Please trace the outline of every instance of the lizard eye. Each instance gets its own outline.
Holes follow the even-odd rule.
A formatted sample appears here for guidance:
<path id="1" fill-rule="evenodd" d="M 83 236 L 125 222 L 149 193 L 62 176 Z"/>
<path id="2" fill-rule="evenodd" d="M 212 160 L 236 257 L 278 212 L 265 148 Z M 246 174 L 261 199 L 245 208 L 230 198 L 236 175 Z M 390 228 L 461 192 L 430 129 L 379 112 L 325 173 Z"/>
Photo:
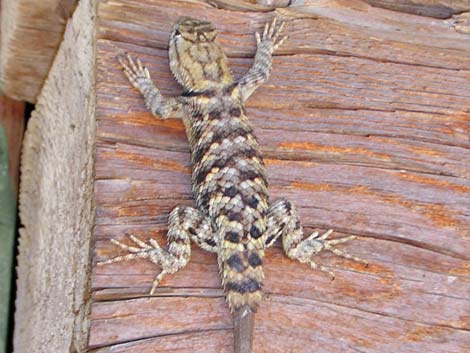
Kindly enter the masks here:
<path id="1" fill-rule="evenodd" d="M 179 30 L 177 28 L 174 32 L 175 37 L 176 36 L 180 36 L 181 34 Z"/>

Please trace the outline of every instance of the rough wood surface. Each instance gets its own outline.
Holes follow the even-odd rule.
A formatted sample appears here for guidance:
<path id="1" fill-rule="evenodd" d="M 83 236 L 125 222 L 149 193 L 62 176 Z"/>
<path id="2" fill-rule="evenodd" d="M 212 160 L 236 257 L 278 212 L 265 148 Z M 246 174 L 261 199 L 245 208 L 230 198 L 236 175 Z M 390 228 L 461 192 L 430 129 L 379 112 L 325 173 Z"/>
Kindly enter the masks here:
<path id="1" fill-rule="evenodd" d="M 53 61 L 62 39 L 66 22 L 72 13 L 77 0 L 49 0 L 45 1 L 27 0 L 2 0 L 1 19 L 0 75 L 1 83 L 0 90 L 10 97 L 31 102 L 35 102 Z"/>
<path id="2" fill-rule="evenodd" d="M 20 199 L 20 217 L 23 226 L 20 230 L 17 291 L 15 320 L 14 349 L 16 353 L 73 352 L 83 352 L 87 342 L 88 285 L 90 269 L 90 243 L 94 212 L 92 205 L 93 184 L 94 102 L 94 9 L 88 1 L 83 1 L 68 24 L 64 39 L 28 124 L 23 148 L 21 172 Z M 73 55 L 77 50 L 81 55 Z"/>
<path id="3" fill-rule="evenodd" d="M 377 7 L 413 14 L 438 18 L 448 18 L 455 14 L 463 12 L 470 11 L 470 0 L 365 0 L 363 1 Z"/>
<path id="4" fill-rule="evenodd" d="M 168 68 L 167 43 L 171 27 L 179 16 L 191 14 L 214 22 L 236 77 L 241 76 L 250 66 L 255 48 L 254 32 L 274 15 L 285 20 L 290 39 L 275 58 L 272 78 L 250 98 L 247 109 L 266 158 L 272 198 L 287 197 L 297 205 L 306 230 L 335 228 L 337 236 L 358 235 L 359 239 L 346 245 L 347 251 L 370 261 L 369 268 L 322 253 L 319 260 L 336 273 L 336 280 L 285 258 L 279 245 L 266 253 L 266 296 L 255 322 L 255 352 L 464 352 L 470 344 L 470 204 L 470 141 L 470 35 L 457 33 L 449 22 L 374 8 L 359 1 L 319 1 L 269 12 L 221 10 L 199 1 L 121 0 L 100 3 L 98 8 L 95 200 L 97 209 L 94 232 L 96 261 L 121 253 L 108 239 L 117 238 L 125 241 L 127 232 L 146 240 L 152 236 L 164 245 L 167 216 L 176 205 L 192 205 L 189 152 L 181 121 L 159 121 L 147 113 L 142 100 L 120 71 L 116 56 L 126 51 L 142 59 L 165 95 L 181 93 Z M 157 268 L 143 260 L 95 268 L 92 280 L 93 299 L 89 347 L 94 352 L 231 352 L 232 326 L 220 286 L 215 256 L 194 247 L 189 265 L 177 274 L 165 278 L 154 297 L 147 296 Z"/>

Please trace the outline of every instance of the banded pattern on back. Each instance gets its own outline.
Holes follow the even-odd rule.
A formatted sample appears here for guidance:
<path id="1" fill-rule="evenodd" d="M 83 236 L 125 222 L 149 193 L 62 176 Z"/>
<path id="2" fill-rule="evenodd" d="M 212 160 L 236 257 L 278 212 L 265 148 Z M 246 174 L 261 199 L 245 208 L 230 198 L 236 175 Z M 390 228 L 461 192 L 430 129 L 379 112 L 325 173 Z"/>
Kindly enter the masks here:
<path id="1" fill-rule="evenodd" d="M 219 247 L 218 258 L 229 303 L 232 310 L 248 305 L 254 310 L 261 299 L 261 289 L 263 277 L 262 264 L 264 249 L 261 238 L 266 229 L 266 216 L 268 208 L 267 184 L 266 173 L 256 138 L 241 105 L 236 98 L 237 91 L 232 90 L 231 94 L 227 93 L 219 98 L 202 95 L 194 97 L 194 107 L 204 106 L 204 110 L 190 116 L 186 123 L 192 153 L 193 173 L 193 189 L 198 209 L 203 210 L 212 221 L 212 225 Z"/>

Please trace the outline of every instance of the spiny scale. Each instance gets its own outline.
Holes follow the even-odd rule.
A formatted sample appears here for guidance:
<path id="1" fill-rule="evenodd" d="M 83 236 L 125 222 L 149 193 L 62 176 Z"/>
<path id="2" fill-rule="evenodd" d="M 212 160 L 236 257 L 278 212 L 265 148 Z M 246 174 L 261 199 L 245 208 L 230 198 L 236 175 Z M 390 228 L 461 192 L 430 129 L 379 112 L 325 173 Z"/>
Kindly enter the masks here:
<path id="1" fill-rule="evenodd" d="M 261 298 L 261 286 L 263 277 L 262 262 L 264 247 L 261 241 L 261 235 L 265 233 L 268 203 L 266 174 L 257 142 L 238 98 L 237 91 L 233 85 L 225 92 L 195 97 L 196 106 L 201 107 L 197 115 L 191 115 L 185 122 L 191 146 L 193 170 L 193 189 L 198 209 L 202 210 L 212 221 L 213 226 L 216 230 L 219 245 L 218 258 L 222 274 L 223 282 L 231 309 L 235 310 L 245 305 L 255 308 Z"/>
<path id="2" fill-rule="evenodd" d="M 184 92 L 180 97 L 164 97 L 155 86 L 148 71 L 139 61 L 127 56 L 127 60 L 120 59 L 125 74 L 133 86 L 142 93 L 147 107 L 158 118 L 182 118 L 185 126 L 191 149 L 192 171 L 192 183 L 197 207 L 176 207 L 170 214 L 168 226 L 168 248 L 162 249 L 155 240 L 150 239 L 148 244 L 130 235 L 133 247 L 114 239 L 115 244 L 130 253 L 98 263 L 99 265 L 139 258 L 145 258 L 159 266 L 161 271 L 156 277 L 152 286 L 151 295 L 165 275 L 175 273 L 186 265 L 190 256 L 190 239 L 205 250 L 217 254 L 222 281 L 229 305 L 234 315 L 235 343 L 235 353 L 250 353 L 252 348 L 253 316 L 262 297 L 263 270 L 262 265 L 265 250 L 281 236 L 284 249 L 288 257 L 327 272 L 331 272 L 313 261 L 311 257 L 323 250 L 332 251 L 335 255 L 361 262 L 366 262 L 336 249 L 334 245 L 353 239 L 349 237 L 332 240 L 327 239 L 331 231 L 321 234 L 315 233 L 305 237 L 294 206 L 288 201 L 281 199 L 269 205 L 266 173 L 258 143 L 245 113 L 244 104 L 257 87 L 267 80 L 271 70 L 272 54 L 287 38 L 280 36 L 283 24 L 276 29 L 276 20 L 265 26 L 262 34 L 256 33 L 257 49 L 253 65 L 246 75 L 235 82 L 228 68 L 226 57 L 216 40 L 217 32 L 211 23 L 183 17 L 176 24 L 171 34 L 169 48 L 170 67 L 177 81 L 182 85 Z"/>

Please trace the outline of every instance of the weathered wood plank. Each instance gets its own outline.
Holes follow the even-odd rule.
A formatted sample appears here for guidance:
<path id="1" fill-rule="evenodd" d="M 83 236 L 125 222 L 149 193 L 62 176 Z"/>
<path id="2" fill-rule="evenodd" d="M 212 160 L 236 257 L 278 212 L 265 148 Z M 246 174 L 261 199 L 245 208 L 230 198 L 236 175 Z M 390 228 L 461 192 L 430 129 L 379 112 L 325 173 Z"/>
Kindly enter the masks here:
<path id="1" fill-rule="evenodd" d="M 467 0 L 364 0 L 364 2 L 374 6 L 397 11 L 413 14 L 445 19 L 462 12 L 470 11 L 470 2 Z"/>
<path id="2" fill-rule="evenodd" d="M 1 44 L 0 75 L 2 84 L 1 89 L 6 95 L 21 100 L 35 102 L 40 90 L 43 85 L 63 36 L 66 22 L 71 15 L 76 5 L 76 0 L 50 0 L 46 1 L 24 0 L 2 0 L 1 30 Z"/>
<path id="3" fill-rule="evenodd" d="M 157 297 L 155 298 L 140 298 L 127 300 L 124 307 L 120 301 L 100 304 L 92 308 L 92 321 L 91 330 L 99 331 L 108 338 L 103 341 L 95 342 L 94 338 L 98 336 L 91 336 L 90 343 L 91 348 L 97 344 L 103 345 L 131 341 L 137 338 L 148 337 L 156 335 L 168 335 L 181 334 L 187 332 L 205 331 L 228 330 L 232 328 L 231 318 L 223 298 L 207 298 Z M 201 315 L 182 316 L 181 312 L 190 308 Z M 164 320 L 158 319 L 159 313 L 166 312 Z M 138 325 L 136 320 L 138 317 Z"/>
<path id="4" fill-rule="evenodd" d="M 310 6 L 297 6 L 276 11 L 281 19 L 290 20 L 289 35 L 290 40 L 280 49 L 279 54 L 292 54 L 323 53 L 341 56 L 358 56 L 381 62 L 399 63 L 464 70 L 469 67 L 470 61 L 468 34 L 457 33 L 449 22 L 377 9 L 359 1 L 353 3 L 362 5 L 342 10 L 347 5 L 332 1 L 317 0 L 310 2 Z M 99 36 L 115 42 L 133 43 L 145 47 L 167 49 L 169 32 L 176 18 L 186 15 L 190 10 L 195 15 L 200 14 L 215 24 L 220 31 L 220 41 L 229 57 L 251 57 L 254 52 L 254 41 L 252 33 L 262 27 L 267 14 L 254 12 L 223 11 L 224 17 L 218 15 L 220 10 L 212 9 L 206 4 L 182 1 L 171 6 L 157 1 L 149 1 L 143 11 L 141 2 L 128 0 L 124 2 L 103 4 L 100 11 L 100 19 Z M 126 12 L 126 17 L 122 18 L 122 12 Z M 153 17 L 154 21 L 146 20 Z"/>
<path id="5" fill-rule="evenodd" d="M 359 2 L 315 1 L 306 6 L 276 10 L 276 15 L 286 20 L 290 38 L 274 61 L 273 77 L 248 101 L 248 111 L 266 158 L 272 198 L 287 197 L 296 203 L 306 230 L 335 228 L 337 236 L 355 234 L 361 238 L 344 246 L 348 251 L 371 261 L 369 267 L 321 254 L 319 261 L 336 272 L 336 280 L 286 259 L 279 246 L 267 251 L 265 291 L 267 295 L 256 320 L 255 352 L 402 352 L 461 352 L 470 342 L 469 262 L 470 228 L 469 134 L 470 130 L 470 48 L 467 35 L 456 32 L 448 22 L 376 9 Z M 273 14 L 219 10 L 197 1 L 146 1 L 126 0 L 101 3 L 98 10 L 97 77 L 97 119 L 94 250 L 98 261 L 122 253 L 108 241 L 115 237 L 126 242 L 126 234 L 133 234 L 145 240 L 151 237 L 164 245 L 167 216 L 175 205 L 192 205 L 189 151 L 181 122 L 172 120 L 160 121 L 148 114 L 138 93 L 130 88 L 114 57 L 126 51 L 142 59 L 165 95 L 181 92 L 169 73 L 166 49 L 170 29 L 178 17 L 186 14 L 211 20 L 220 30 L 220 39 L 237 78 L 249 68 L 254 50 L 254 34 Z M 176 275 L 165 277 L 154 298 L 146 298 L 157 269 L 143 260 L 94 268 L 92 283 L 94 301 L 89 345 L 99 352 L 166 352 L 231 352 L 231 346 L 220 342 L 231 338 L 229 314 L 223 302 L 215 256 L 193 247 L 190 264 Z M 214 328 L 222 330 L 208 336 L 208 347 L 201 346 L 199 329 L 210 333 Z"/>
<path id="6" fill-rule="evenodd" d="M 166 352 L 186 352 L 201 353 L 210 352 L 227 353 L 232 351 L 233 329 L 225 330 L 203 331 L 173 334 L 171 335 L 145 339 L 133 342 L 125 343 L 97 349 L 93 349 L 88 352 L 93 353 L 129 353 L 133 352 L 146 353 L 150 353 L 155 352 L 155 347 L 158 347 L 159 351 Z"/>
<path id="7" fill-rule="evenodd" d="M 319 155 L 305 159 L 329 158 L 328 154 L 333 154 L 343 162 L 409 170 L 432 174 L 442 174 L 452 176 L 468 176 L 470 157 L 465 152 L 468 145 L 468 122 L 470 114 L 465 107 L 470 106 L 470 98 L 460 94 L 460 89 L 470 89 L 470 84 L 465 81 L 466 72 L 453 74 L 452 70 L 406 66 L 395 64 L 381 64 L 363 59 L 338 58 L 322 55 L 296 56 L 295 59 L 285 58 L 275 61 L 277 72 L 265 88 L 260 88 L 248 105 L 255 124 L 272 124 L 273 120 L 278 121 L 276 128 L 267 130 L 259 136 L 268 155 L 295 153 L 297 157 L 300 150 Z M 173 144 L 174 137 L 154 140 L 149 125 L 155 128 L 166 126 L 166 130 L 179 124 L 178 140 L 182 143 L 180 149 L 187 149 L 181 123 L 156 121 L 151 119 L 140 120 L 135 129 L 123 129 L 129 122 L 126 117 L 128 110 L 145 115 L 138 92 L 131 92 L 125 99 L 109 102 L 105 109 L 113 109 L 113 121 L 108 117 L 103 118 L 102 132 L 103 136 L 138 144 L 167 149 Z M 112 63 L 114 51 L 130 51 L 140 56 L 153 72 L 162 72 L 168 60 L 155 50 L 155 56 L 144 53 L 131 46 L 110 45 L 106 44 L 100 52 L 100 60 Z M 333 117 L 335 110 L 347 115 L 341 119 L 341 126 L 324 125 L 330 129 L 326 133 L 317 131 L 316 127 L 307 124 L 318 124 L 311 117 L 316 116 L 318 111 L 327 110 Z M 125 77 L 120 77 L 118 67 L 114 67 L 102 75 L 115 74 L 115 80 L 100 84 L 100 95 L 114 96 L 125 90 Z M 352 127 L 353 122 L 346 121 L 362 115 L 380 121 L 389 115 L 385 126 L 378 124 L 358 124 Z M 250 60 L 232 59 L 232 66 L 238 74 L 248 67 Z M 297 132 L 288 136 L 291 141 L 277 134 L 277 126 Z M 301 121 L 293 119 L 292 125 L 282 114 L 295 110 L 295 118 L 304 117 Z M 296 101 L 283 99 L 281 94 L 287 90 L 296 97 Z M 176 93 L 175 87 L 165 87 L 166 80 L 160 85 L 170 94 Z M 347 84 L 352 75 L 347 72 L 348 68 L 354 72 L 355 83 Z M 361 92 L 368 98 L 366 103 L 357 92 Z M 302 67 L 302 62 L 309 62 L 310 67 Z M 271 117 L 268 122 L 264 121 L 267 114 Z M 369 79 L 370 72 L 378 73 Z M 399 99 L 400 95 L 406 95 L 405 99 Z M 344 135 L 351 134 L 346 141 Z M 297 67 L 293 73 L 291 67 Z M 380 68 L 386 73 L 379 73 Z M 430 126 L 424 125 L 429 121 Z"/>
<path id="8" fill-rule="evenodd" d="M 20 231 L 14 341 L 15 353 L 64 352 L 83 352 L 87 344 L 88 282 L 90 273 L 89 262 L 91 233 L 94 211 L 92 203 L 93 191 L 94 96 L 94 7 L 89 1 L 83 1 L 67 27 L 63 42 L 39 97 L 36 109 L 29 120 L 23 148 L 19 207 L 22 226 Z M 80 55 L 71 55 L 77 51 Z"/>

